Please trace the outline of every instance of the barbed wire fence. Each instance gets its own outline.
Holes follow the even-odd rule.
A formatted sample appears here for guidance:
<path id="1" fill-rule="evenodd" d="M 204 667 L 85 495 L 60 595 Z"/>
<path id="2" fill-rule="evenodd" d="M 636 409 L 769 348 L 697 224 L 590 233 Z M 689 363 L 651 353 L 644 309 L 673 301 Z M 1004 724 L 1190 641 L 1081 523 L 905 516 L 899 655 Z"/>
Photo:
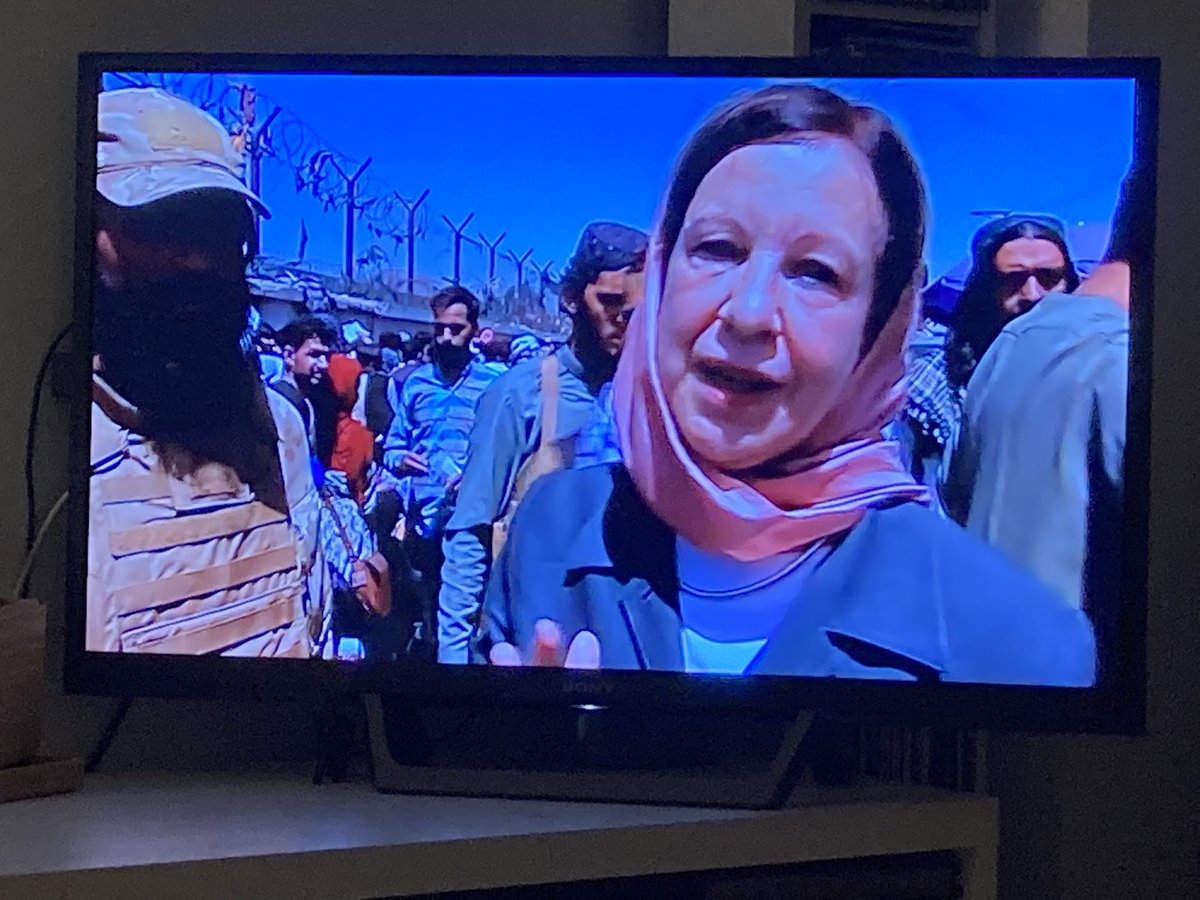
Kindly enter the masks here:
<path id="1" fill-rule="evenodd" d="M 468 247 L 478 271 L 489 251 L 487 242 L 454 228 L 455 217 L 426 202 L 430 192 L 426 187 L 408 194 L 379 175 L 370 158 L 353 158 L 317 131 L 299 115 L 247 82 L 224 74 L 122 72 L 110 75 L 107 87 L 155 87 L 179 97 L 208 112 L 226 128 L 245 157 L 245 182 L 270 205 L 270 196 L 263 196 L 262 165 L 267 162 L 285 167 L 296 193 L 308 195 L 323 215 L 345 215 L 340 290 L 411 305 L 423 305 L 429 295 L 446 284 L 462 283 L 481 296 L 487 317 L 506 320 L 508 324 L 552 331 L 561 329 L 560 317 L 546 310 L 547 290 L 555 284 L 551 270 L 504 267 L 505 273 L 492 268 L 472 279 L 464 274 L 462 264 Z M 440 276 L 420 275 L 417 261 L 420 251 L 442 237 L 453 250 L 453 269 Z M 301 217 L 297 250 L 293 258 L 257 261 L 260 265 L 302 269 L 307 265 L 307 229 Z"/>

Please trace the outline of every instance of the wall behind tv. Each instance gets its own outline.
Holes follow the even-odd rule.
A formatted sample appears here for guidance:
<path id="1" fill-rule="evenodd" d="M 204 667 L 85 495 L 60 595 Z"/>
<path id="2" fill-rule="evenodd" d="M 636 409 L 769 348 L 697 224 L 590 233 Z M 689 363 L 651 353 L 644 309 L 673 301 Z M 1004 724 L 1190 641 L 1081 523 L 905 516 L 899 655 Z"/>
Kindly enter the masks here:
<path id="1" fill-rule="evenodd" d="M 1195 348 L 1200 329 L 1200 280 L 1194 262 L 1200 219 L 1195 200 L 1200 194 L 1200 121 L 1193 96 L 1200 79 L 1200 6 L 1189 0 L 1017 0 L 1030 14 L 1007 17 L 1014 30 L 1037 18 L 1059 30 L 1015 37 L 1031 49 L 1084 46 L 1091 56 L 1147 55 L 1162 58 L 1162 96 L 1155 306 L 1149 644 L 1149 733 L 1146 739 L 997 739 L 991 757 L 994 788 L 1002 800 L 1002 879 L 1005 897 L 1130 898 L 1200 897 L 1200 605 L 1200 582 L 1196 538 L 1200 531 L 1200 483 L 1196 466 L 1198 389 Z M 1035 112 L 1030 109 L 1031 160 L 1036 160 L 1036 139 Z M 1052 127 L 1070 128 L 1066 116 Z"/>
<path id="2" fill-rule="evenodd" d="M 1151 589 L 1150 737 L 1144 740 L 1004 737 L 993 740 L 990 761 L 1003 812 L 1001 895 L 1015 899 L 1200 897 L 1200 576 L 1194 561 L 1200 526 L 1195 349 L 1200 331 L 1200 278 L 1191 266 L 1200 225 L 1195 199 L 1200 196 L 1200 121 L 1191 98 L 1200 79 L 1200 6 L 1188 0 L 992 0 L 1001 6 L 1000 48 L 1015 52 L 1161 55 L 1164 80 L 1158 251 Z M 0 35 L 0 157 L 4 202 L 0 223 L 0 311 L 6 331 L 0 409 L 0 586 L 10 582 L 19 558 L 21 450 L 30 383 L 43 346 L 69 316 L 74 53 L 82 49 L 144 49 L 623 53 L 660 53 L 667 47 L 666 3 L 652 0 L 429 0 L 420 3 L 338 0 L 181 3 L 42 0 L 8 5 Z M 301 707 L 138 702 L 115 748 L 113 761 L 236 763 L 264 752 L 293 757 L 306 753 L 307 719 Z M 49 742 L 54 749 L 81 749 L 93 738 L 109 704 L 56 699 Z M 41 495 L 48 500 L 65 484 L 65 416 L 49 403 L 40 453 Z M 1014 111 L 1028 118 L 1032 164 L 1041 129 L 1070 128 L 1069 110 Z M 753 31 L 762 9 L 723 0 L 721 29 Z M 62 547 L 56 547 L 39 574 L 40 594 L 56 601 Z"/>
<path id="3" fill-rule="evenodd" d="M 661 55 L 667 50 L 667 0 L 218 0 L 190 4 L 168 0 L 39 0 L 6 4 L 0 34 L 0 120 L 10 126 L 9 139 L 0 140 L 0 171 L 3 175 L 0 236 L 0 317 L 7 347 L 2 354 L 0 402 L 0 590 L 6 593 L 19 567 L 23 541 L 22 465 L 26 416 L 37 363 L 54 333 L 71 319 L 75 56 L 81 51 L 251 51 L 363 53 Z M 191 746 L 208 763 L 253 756 L 256 748 L 294 755 L 306 754 L 307 719 L 296 710 L 262 709 L 235 704 L 137 704 L 113 752 L 150 760 L 179 758 Z M 42 512 L 66 486 L 67 415 L 63 405 L 46 398 L 37 461 Z M 110 703 L 60 698 L 50 709 L 49 745 L 52 749 L 76 752 L 92 743 Z M 64 547 L 60 539 L 49 543 L 36 573 L 35 590 L 51 604 L 50 659 L 56 665 Z M 470 121 L 457 122 L 448 110 L 446 128 L 470 133 Z M 538 185 L 544 192 L 570 186 Z"/>

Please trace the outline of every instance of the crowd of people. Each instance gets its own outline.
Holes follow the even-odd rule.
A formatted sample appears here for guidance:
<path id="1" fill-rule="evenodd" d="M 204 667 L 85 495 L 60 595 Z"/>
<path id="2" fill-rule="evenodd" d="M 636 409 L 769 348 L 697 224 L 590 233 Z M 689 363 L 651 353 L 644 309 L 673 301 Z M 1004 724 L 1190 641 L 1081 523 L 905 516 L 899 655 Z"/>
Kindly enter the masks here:
<path id="1" fill-rule="evenodd" d="M 1050 215 L 1009 215 L 984 225 L 971 244 L 973 268 L 952 316 L 921 312 L 927 203 L 923 175 L 886 115 L 813 86 L 788 84 L 737 97 L 708 116 L 680 154 L 653 233 L 606 220 L 586 223 L 557 290 L 573 331 L 560 346 L 482 328 L 480 298 L 456 285 L 430 298 L 431 332 L 347 339 L 335 319 L 305 313 L 274 330 L 261 321 L 244 280 L 263 203 L 239 179 L 241 160 L 219 123 L 161 90 L 125 89 L 100 95 L 95 354 L 88 616 L 88 649 L 506 665 L 538 665 L 1088 686 L 1101 674 L 1116 615 L 1128 350 L 1129 273 L 1148 253 L 1135 218 L 1140 182 L 1127 178 L 1105 262 L 1081 281 L 1060 222 Z M 150 132 L 166 127 L 176 136 L 166 151 Z"/>

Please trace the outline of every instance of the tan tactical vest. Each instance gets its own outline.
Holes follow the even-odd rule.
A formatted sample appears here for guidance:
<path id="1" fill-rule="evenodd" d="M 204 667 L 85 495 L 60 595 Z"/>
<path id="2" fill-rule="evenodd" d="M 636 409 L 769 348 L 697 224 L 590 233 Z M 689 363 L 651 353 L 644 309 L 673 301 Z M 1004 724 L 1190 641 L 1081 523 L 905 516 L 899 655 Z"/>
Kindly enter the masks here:
<path id="1" fill-rule="evenodd" d="M 308 563 L 305 540 L 286 515 L 262 502 L 231 468 L 217 463 L 200 464 L 180 477 L 169 474 L 151 444 L 115 420 L 122 418 L 119 399 L 109 393 L 93 403 L 87 597 L 87 649 L 95 651 L 308 658 L 311 650 L 310 619 L 304 608 L 304 584 Z"/>

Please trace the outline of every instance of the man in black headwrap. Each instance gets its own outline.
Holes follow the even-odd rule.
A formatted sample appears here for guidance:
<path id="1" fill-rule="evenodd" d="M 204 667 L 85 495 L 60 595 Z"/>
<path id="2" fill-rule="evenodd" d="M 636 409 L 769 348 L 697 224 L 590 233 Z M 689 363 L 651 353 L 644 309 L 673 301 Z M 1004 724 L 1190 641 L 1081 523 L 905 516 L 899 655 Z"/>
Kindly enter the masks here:
<path id="1" fill-rule="evenodd" d="M 988 222 L 977 231 L 971 241 L 972 266 L 948 325 L 930 318 L 918 329 L 910 346 L 908 363 L 909 397 L 901 429 L 896 433 L 904 445 L 914 477 L 934 488 L 937 484 L 946 447 L 952 442 L 960 424 L 963 394 L 975 368 L 1007 323 L 1029 311 L 1051 292 L 1074 291 L 1080 281 L 1066 241 L 1064 224 L 1050 215 L 1012 214 Z"/>
<path id="2" fill-rule="evenodd" d="M 1129 362 L 1130 275 L 1146 277 L 1152 267 L 1154 182 L 1143 166 L 1135 163 L 1124 180 L 1114 215 L 1111 239 L 1103 260 L 1074 293 L 1052 292 L 1027 313 L 1005 324 L 977 365 L 965 393 L 961 426 L 941 491 L 950 515 L 1089 615 L 1096 633 L 1101 679 L 1110 678 L 1120 661 L 1114 647 L 1124 554 L 1124 463 Z"/>
<path id="3" fill-rule="evenodd" d="M 619 459 L 611 415 L 611 384 L 632 312 L 645 295 L 642 275 L 648 236 L 636 229 L 616 223 L 598 222 L 587 225 L 559 286 L 563 310 L 573 318 L 571 339 L 552 355 L 519 363 L 487 389 L 480 399 L 466 464 L 454 512 L 446 530 L 438 619 L 438 662 L 467 663 L 470 637 L 488 576 L 493 550 L 503 539 L 511 515 L 529 485 L 540 475 L 558 468 L 603 464 Z"/>
<path id="4" fill-rule="evenodd" d="M 975 233 L 971 244 L 972 267 L 955 308 L 950 336 L 947 341 L 947 361 L 949 381 L 953 388 L 964 389 L 978 363 L 1006 324 L 1031 309 L 1051 292 L 1073 292 L 1079 286 L 1079 278 L 1067 245 L 1064 225 L 1052 216 L 1013 214 L 988 222 Z"/>
<path id="5" fill-rule="evenodd" d="M 303 658 L 322 652 L 329 587 L 317 538 L 319 503 L 301 417 L 283 397 L 263 386 L 248 332 L 252 299 L 245 272 L 257 249 L 256 216 L 268 214 L 262 202 L 241 180 L 242 154 L 220 121 L 191 104 L 156 88 L 129 88 L 103 92 L 98 96 L 92 392 L 86 647 L 92 651 Z"/>

